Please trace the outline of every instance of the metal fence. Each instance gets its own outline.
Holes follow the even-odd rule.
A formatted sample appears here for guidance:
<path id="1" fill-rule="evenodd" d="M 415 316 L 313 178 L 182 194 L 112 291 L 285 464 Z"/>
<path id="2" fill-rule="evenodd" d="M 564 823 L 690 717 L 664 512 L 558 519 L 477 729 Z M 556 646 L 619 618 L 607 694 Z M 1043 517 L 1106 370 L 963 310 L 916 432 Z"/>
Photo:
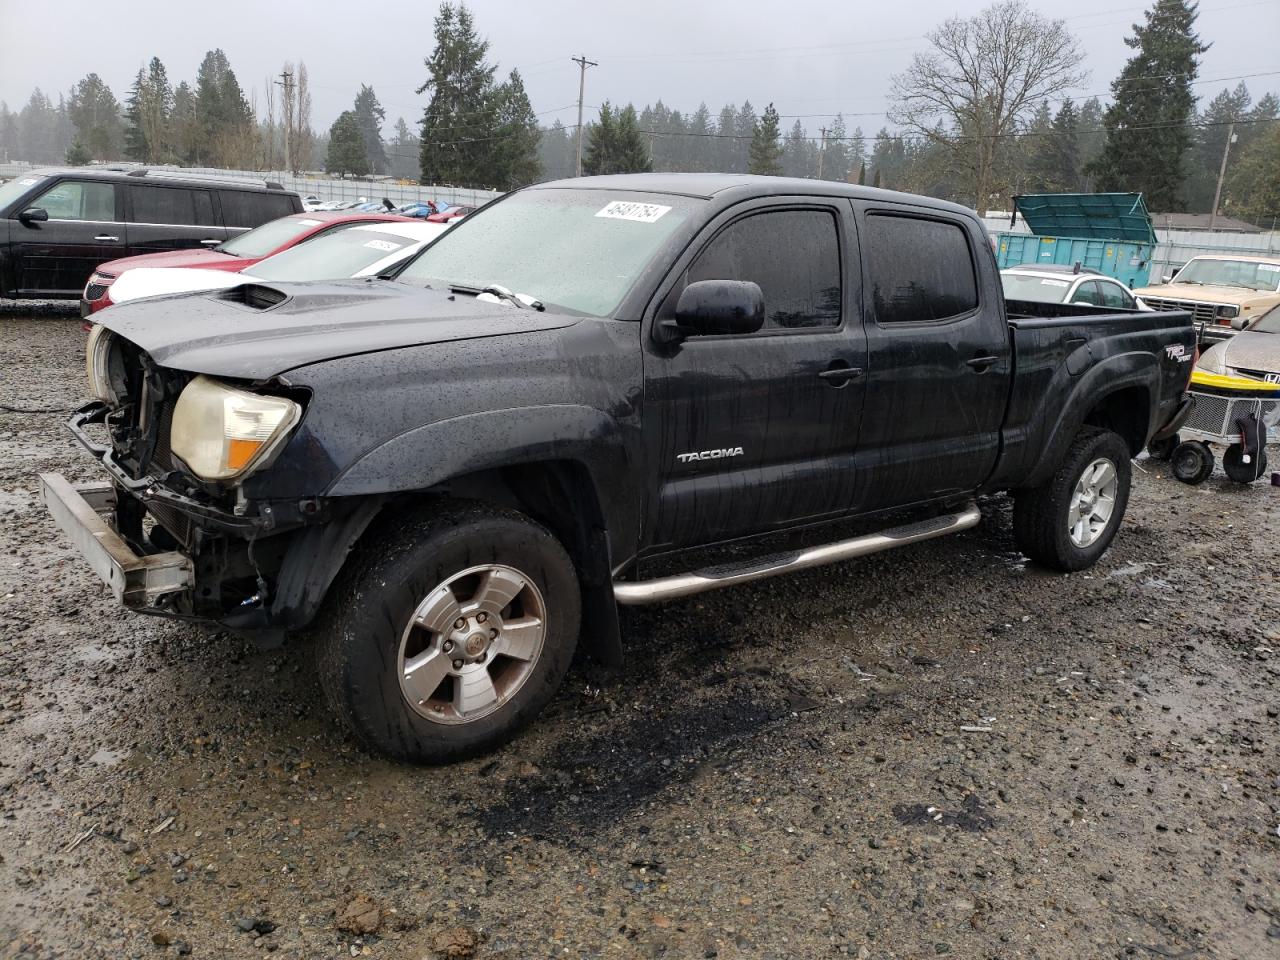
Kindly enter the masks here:
<path id="1" fill-rule="evenodd" d="M 144 165 L 150 169 L 172 171 L 176 173 L 273 181 L 302 196 L 314 195 L 323 201 L 354 200 L 360 198 L 376 201 L 386 198 L 398 205 L 418 200 L 443 200 L 451 204 L 477 206 L 501 195 L 500 191 L 438 185 L 421 185 L 407 184 L 385 179 L 341 179 L 318 173 L 297 176 L 285 171 L 255 171 L 152 165 Z M 24 163 L 0 164 L 0 181 L 17 177 L 41 166 Z M 144 164 L 112 163 L 105 166 L 118 169 L 134 169 Z"/>

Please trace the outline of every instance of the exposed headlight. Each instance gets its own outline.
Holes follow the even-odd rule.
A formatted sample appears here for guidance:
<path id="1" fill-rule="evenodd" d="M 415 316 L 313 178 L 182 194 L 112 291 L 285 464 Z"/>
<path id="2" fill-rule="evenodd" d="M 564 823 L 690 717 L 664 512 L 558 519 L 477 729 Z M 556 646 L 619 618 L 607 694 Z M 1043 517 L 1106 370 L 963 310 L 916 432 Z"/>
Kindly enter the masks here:
<path id="1" fill-rule="evenodd" d="M 1240 307 L 1236 305 L 1226 305 L 1217 307 L 1216 315 L 1221 318 L 1230 319 L 1237 317 L 1240 313 Z"/>
<path id="2" fill-rule="evenodd" d="M 198 476 L 207 480 L 224 480 L 244 476 L 261 466 L 301 417 L 301 406 L 290 399 L 262 395 L 237 389 L 200 374 L 186 386 L 175 405 L 171 425 L 171 450 Z"/>
<path id="3" fill-rule="evenodd" d="M 117 399 L 111 385 L 108 366 L 112 334 L 100 324 L 95 324 L 92 328 L 86 344 L 86 370 L 90 395 L 104 402 L 115 405 Z"/>
<path id="4" fill-rule="evenodd" d="M 1228 375 L 1225 365 L 1226 343 L 1219 343 L 1204 351 L 1195 365 L 1197 369 L 1207 373 L 1222 375 Z"/>

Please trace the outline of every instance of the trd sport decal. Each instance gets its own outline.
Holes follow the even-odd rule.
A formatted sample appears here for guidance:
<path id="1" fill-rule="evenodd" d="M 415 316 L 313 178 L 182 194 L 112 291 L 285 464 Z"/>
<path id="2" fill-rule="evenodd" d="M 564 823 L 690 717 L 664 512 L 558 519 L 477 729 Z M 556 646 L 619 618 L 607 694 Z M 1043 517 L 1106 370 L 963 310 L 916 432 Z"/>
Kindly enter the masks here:
<path id="1" fill-rule="evenodd" d="M 744 452 L 742 446 L 737 447 L 707 450 L 699 452 L 681 453 L 676 455 L 678 460 L 682 463 L 687 463 L 692 461 L 711 460 L 741 456 Z"/>

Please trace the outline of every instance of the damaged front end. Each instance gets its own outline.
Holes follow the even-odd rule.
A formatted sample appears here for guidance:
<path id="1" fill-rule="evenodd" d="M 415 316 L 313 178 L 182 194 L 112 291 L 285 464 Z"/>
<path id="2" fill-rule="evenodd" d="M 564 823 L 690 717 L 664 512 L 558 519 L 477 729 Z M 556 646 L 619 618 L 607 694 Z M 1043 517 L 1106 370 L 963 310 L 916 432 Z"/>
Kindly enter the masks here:
<path id="1" fill-rule="evenodd" d="M 354 504 L 317 497 L 283 500 L 253 500 L 243 494 L 242 479 L 269 466 L 303 418 L 307 396 L 278 378 L 267 384 L 239 385 L 159 366 L 138 346 L 98 327 L 88 346 L 89 380 L 97 399 L 78 408 L 66 424 L 75 437 L 103 466 L 108 482 L 75 486 L 57 474 L 41 475 L 41 493 L 53 517 L 124 606 L 139 612 L 215 622 L 271 643 L 286 631 L 306 626 L 349 548 L 379 508 L 373 499 Z"/>

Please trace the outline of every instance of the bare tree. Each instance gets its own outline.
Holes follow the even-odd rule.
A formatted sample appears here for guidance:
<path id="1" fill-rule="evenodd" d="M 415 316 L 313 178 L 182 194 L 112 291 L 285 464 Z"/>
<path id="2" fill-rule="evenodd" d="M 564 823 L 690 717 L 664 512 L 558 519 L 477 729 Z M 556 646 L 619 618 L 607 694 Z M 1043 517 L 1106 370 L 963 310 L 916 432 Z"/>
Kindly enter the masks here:
<path id="1" fill-rule="evenodd" d="M 1079 85 L 1088 75 L 1080 66 L 1084 56 L 1062 20 L 1052 20 L 1028 8 L 1022 0 L 1001 0 L 971 18 L 951 18 L 925 36 L 933 49 L 915 55 L 907 71 L 894 77 L 890 120 L 946 148 L 963 183 L 971 190 L 975 208 L 983 215 L 996 188 L 999 165 L 1012 137 L 1019 133 L 1038 103 Z"/>
<path id="2" fill-rule="evenodd" d="M 295 125 L 291 138 L 294 145 L 293 155 L 294 173 L 312 165 L 312 154 L 315 136 L 311 126 L 311 110 L 312 104 L 308 81 L 308 74 L 305 62 L 299 61 L 294 88 L 294 93 L 296 100 L 296 108 L 292 114 Z"/>

